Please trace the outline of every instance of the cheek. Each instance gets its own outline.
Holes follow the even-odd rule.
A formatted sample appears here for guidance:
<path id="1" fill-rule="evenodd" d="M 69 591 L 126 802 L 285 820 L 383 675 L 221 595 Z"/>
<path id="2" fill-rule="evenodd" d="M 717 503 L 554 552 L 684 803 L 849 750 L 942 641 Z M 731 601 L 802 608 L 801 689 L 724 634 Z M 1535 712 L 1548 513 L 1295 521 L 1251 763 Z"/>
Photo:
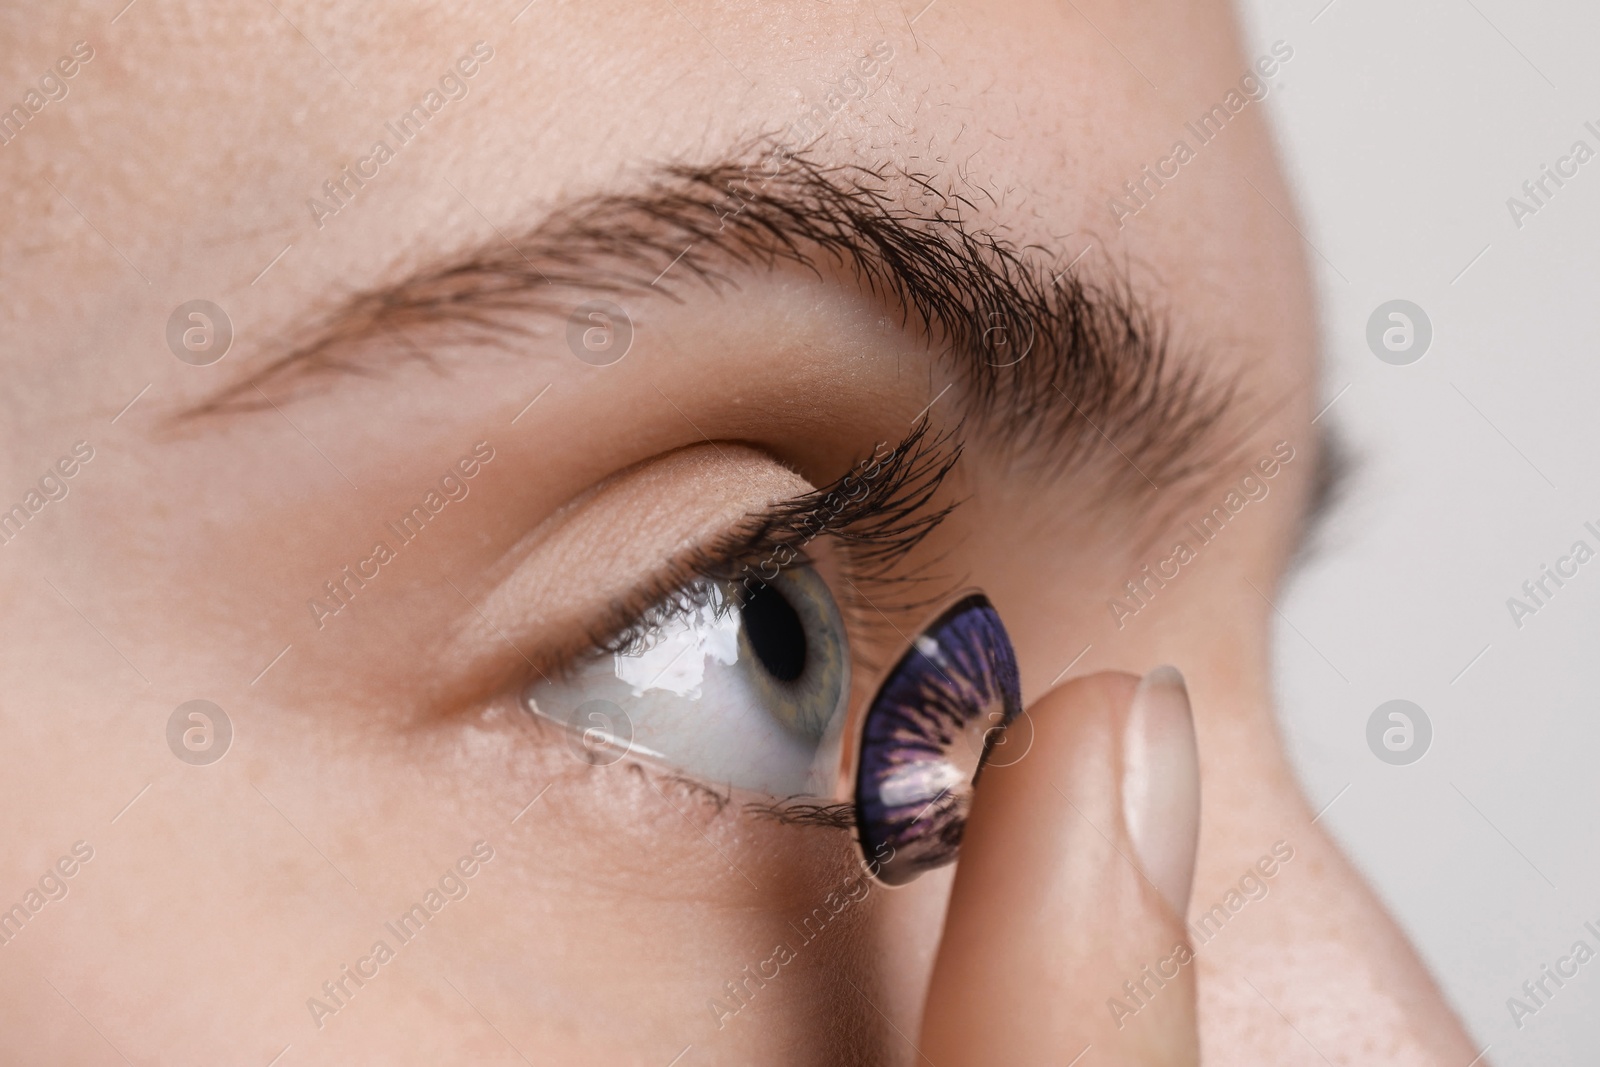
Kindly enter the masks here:
<path id="1" fill-rule="evenodd" d="M 471 881 L 471 895 L 454 904 L 452 942 L 480 975 L 491 976 L 479 1006 L 492 1017 L 516 1019 L 519 1034 L 541 1033 L 559 1049 L 572 1032 L 562 1011 L 546 1008 L 548 991 L 560 990 L 560 1001 L 628 1005 L 602 1026 L 582 1026 L 573 1059 L 627 1061 L 650 1049 L 694 1042 L 750 1062 L 779 1062 L 784 1042 L 815 1041 L 806 1024 L 821 1012 L 858 1042 L 875 1033 L 873 1010 L 836 977 L 840 967 L 898 970 L 889 960 L 904 958 L 915 981 L 916 960 L 931 957 L 931 943 L 905 943 L 886 934 L 882 911 L 891 895 L 877 890 L 831 914 L 823 902 L 833 893 L 835 906 L 858 876 L 852 841 L 844 831 L 780 824 L 719 807 L 718 797 L 627 764 L 588 766 L 545 729 L 498 739 L 479 737 L 469 748 L 443 743 L 417 777 L 440 786 L 412 795 L 394 785 L 385 790 L 390 816 L 350 832 L 371 835 L 374 858 L 420 831 L 432 840 L 451 841 L 480 827 L 496 854 Z M 932 916 L 920 929 L 936 938 L 939 890 L 931 877 L 929 889 L 893 895 L 905 921 Z M 761 979 L 761 968 L 781 944 L 794 954 L 773 979 Z M 718 1028 L 713 999 L 741 1018 L 741 1025 Z M 452 783 L 480 782 L 466 797 Z M 517 815 L 546 784 L 549 788 L 532 807 Z M 804 925 L 819 907 L 826 918 Z"/>

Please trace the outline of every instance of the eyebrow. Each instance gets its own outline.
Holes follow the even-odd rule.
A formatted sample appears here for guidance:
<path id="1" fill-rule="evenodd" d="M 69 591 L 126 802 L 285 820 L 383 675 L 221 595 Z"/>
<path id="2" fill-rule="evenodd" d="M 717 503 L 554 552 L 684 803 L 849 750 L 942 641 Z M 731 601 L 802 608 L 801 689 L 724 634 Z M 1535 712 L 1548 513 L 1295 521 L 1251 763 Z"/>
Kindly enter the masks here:
<path id="1" fill-rule="evenodd" d="M 828 164 L 759 137 L 717 163 L 654 166 L 631 190 L 589 195 L 558 208 L 533 225 L 424 267 L 395 284 L 356 293 L 263 369 L 180 414 L 185 419 L 268 407 L 267 387 L 292 397 L 313 381 L 339 375 L 382 376 L 397 359 L 439 364 L 429 344 L 508 346 L 535 336 L 539 318 L 565 320 L 577 305 L 596 296 L 632 293 L 684 303 L 690 284 L 718 293 L 738 288 L 738 275 L 793 263 L 823 278 L 836 267 L 925 337 L 936 357 L 950 361 L 962 381 L 963 421 L 1014 463 L 1028 463 L 1042 479 L 1096 463 L 1135 496 L 1197 481 L 1227 465 L 1252 431 L 1230 416 L 1242 399 L 1237 379 L 1213 376 L 1205 359 L 1175 359 L 1168 322 L 1135 295 L 1124 273 L 1096 282 L 1072 267 L 1052 273 L 1048 249 L 1013 244 L 1002 232 L 977 225 L 978 203 L 958 191 L 940 189 L 931 175 L 883 167 Z"/>

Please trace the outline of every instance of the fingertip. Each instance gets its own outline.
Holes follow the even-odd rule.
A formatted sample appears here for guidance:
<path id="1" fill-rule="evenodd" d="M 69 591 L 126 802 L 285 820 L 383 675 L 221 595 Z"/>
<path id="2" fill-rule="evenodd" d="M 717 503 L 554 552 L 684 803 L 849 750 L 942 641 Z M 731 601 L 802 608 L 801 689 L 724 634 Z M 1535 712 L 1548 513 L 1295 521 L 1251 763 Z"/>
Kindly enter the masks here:
<path id="1" fill-rule="evenodd" d="M 1149 1050 L 1181 1050 L 1156 1062 L 1195 1062 L 1192 975 L 1186 972 L 1169 981 L 1156 1011 L 1141 1013 L 1138 1031 L 1126 1031 L 1110 1004 L 1144 964 L 1171 954 L 1174 944 L 1186 943 L 1181 906 L 1191 879 L 1198 771 L 1185 778 L 1181 763 L 1193 759 L 1193 738 L 1180 674 L 1158 670 L 1145 678 L 1111 671 L 1075 679 L 1041 696 L 1025 712 L 1032 740 L 1022 759 L 986 768 L 975 791 L 923 1026 L 925 1038 L 954 1063 L 1045 1062 L 1070 1045 L 1102 1042 L 1115 1063 L 1145 1062 Z M 1001 1033 L 992 1025 L 997 1018 L 1008 1022 Z"/>

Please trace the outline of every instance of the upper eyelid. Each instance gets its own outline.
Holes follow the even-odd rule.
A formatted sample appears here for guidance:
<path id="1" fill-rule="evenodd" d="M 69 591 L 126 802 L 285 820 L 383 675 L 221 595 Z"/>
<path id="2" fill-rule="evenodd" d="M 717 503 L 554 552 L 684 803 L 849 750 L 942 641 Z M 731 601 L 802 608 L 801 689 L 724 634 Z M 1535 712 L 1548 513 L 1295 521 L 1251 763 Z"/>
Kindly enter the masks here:
<path id="1" fill-rule="evenodd" d="M 924 539 L 957 505 L 953 503 L 929 511 L 928 506 L 964 450 L 955 430 L 933 436 L 926 420 L 921 418 L 901 441 L 885 452 L 882 445 L 833 482 L 769 510 L 766 519 L 808 541 L 825 532 L 858 545 L 852 561 L 858 566 L 891 566 Z M 849 490 L 861 488 L 859 496 Z M 793 543 L 797 538 L 779 538 Z M 815 521 L 816 529 L 807 529 Z"/>
<path id="2" fill-rule="evenodd" d="M 605 618 L 589 630 L 589 643 L 594 651 L 605 651 L 654 606 L 673 596 L 695 579 L 710 578 L 737 583 L 760 579 L 760 569 L 753 567 L 782 547 L 793 547 L 798 552 L 821 535 L 837 537 L 854 547 L 849 559 L 859 580 L 876 585 L 958 506 L 957 502 L 934 508 L 929 505 L 963 450 L 953 432 L 931 436 L 927 421 L 919 421 L 903 439 L 885 453 L 880 446 L 833 482 L 750 517 L 747 527 L 729 532 L 720 543 L 699 548 L 688 557 L 669 564 L 629 601 L 613 604 Z M 866 494 L 853 501 L 844 488 L 857 483 L 866 487 Z M 923 602 L 895 603 L 892 608 L 915 608 Z M 549 666 L 558 673 L 569 664 L 561 660 Z M 848 502 L 835 511 L 830 501 Z M 924 599 L 930 603 L 940 597 L 937 593 Z M 811 519 L 822 516 L 813 529 Z"/>

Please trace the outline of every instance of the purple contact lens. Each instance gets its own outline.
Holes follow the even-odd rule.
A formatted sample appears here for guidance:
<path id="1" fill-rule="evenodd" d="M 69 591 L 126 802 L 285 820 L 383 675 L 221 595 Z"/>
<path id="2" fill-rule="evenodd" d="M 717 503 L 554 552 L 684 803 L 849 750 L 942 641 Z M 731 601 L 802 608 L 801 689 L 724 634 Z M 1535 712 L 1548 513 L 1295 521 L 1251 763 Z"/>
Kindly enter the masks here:
<path id="1" fill-rule="evenodd" d="M 858 839 L 867 863 L 882 883 L 905 884 L 925 871 L 955 860 L 976 781 L 1000 727 L 1008 725 L 1022 710 L 1015 653 L 996 611 L 982 594 L 972 594 L 957 602 L 921 633 L 890 673 L 870 707 L 863 724 L 855 792 Z"/>

